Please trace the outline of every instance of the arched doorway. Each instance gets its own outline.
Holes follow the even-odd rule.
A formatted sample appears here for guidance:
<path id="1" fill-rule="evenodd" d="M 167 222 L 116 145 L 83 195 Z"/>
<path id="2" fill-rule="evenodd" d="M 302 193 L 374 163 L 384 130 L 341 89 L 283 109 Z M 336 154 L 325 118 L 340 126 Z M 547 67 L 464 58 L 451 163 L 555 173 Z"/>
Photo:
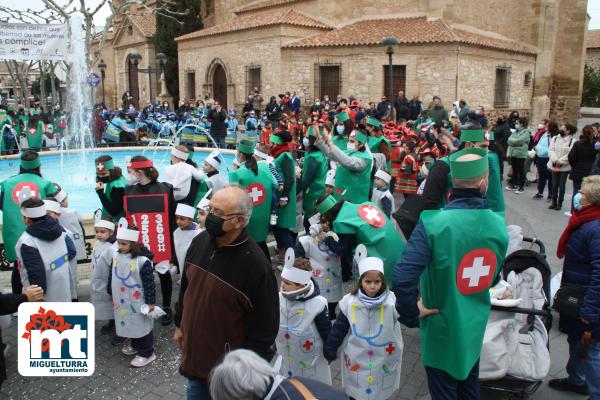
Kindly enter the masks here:
<path id="1" fill-rule="evenodd" d="M 225 70 L 221 64 L 216 64 L 213 75 L 213 95 L 214 99 L 220 103 L 223 109 L 227 109 L 227 79 Z"/>
<path id="2" fill-rule="evenodd" d="M 127 57 L 128 75 L 128 83 L 129 91 L 133 98 L 135 102 L 135 106 L 138 107 L 139 103 L 139 91 L 138 70 L 138 66 L 132 61 L 130 56 Z"/>

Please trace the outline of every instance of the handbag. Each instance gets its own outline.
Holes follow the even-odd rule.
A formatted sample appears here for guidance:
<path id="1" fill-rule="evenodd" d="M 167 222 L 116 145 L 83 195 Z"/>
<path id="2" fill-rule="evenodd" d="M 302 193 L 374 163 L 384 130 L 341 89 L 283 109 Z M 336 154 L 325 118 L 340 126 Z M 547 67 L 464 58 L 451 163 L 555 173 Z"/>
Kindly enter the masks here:
<path id="1" fill-rule="evenodd" d="M 292 384 L 300 393 L 304 400 L 318 400 L 310 391 L 307 387 L 298 380 L 293 378 L 290 378 L 288 382 Z"/>
<path id="2" fill-rule="evenodd" d="M 586 288 L 578 286 L 566 284 L 563 284 L 558 290 L 553 301 L 553 305 L 552 307 L 562 315 L 577 319 L 580 317 L 580 308 L 587 290 Z"/>

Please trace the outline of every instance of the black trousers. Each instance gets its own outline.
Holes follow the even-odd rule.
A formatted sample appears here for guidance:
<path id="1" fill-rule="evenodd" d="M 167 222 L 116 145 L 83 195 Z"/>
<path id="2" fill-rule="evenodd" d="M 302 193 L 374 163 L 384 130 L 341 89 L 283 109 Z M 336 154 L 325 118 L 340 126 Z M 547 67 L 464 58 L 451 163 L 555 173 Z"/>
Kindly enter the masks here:
<path id="1" fill-rule="evenodd" d="M 442 370 L 430 367 L 425 367 L 430 394 L 432 400 L 480 400 L 479 367 L 479 359 L 465 380 L 457 380 Z"/>
<path id="2" fill-rule="evenodd" d="M 257 242 L 258 245 L 261 249 L 265 255 L 270 265 L 271 263 L 271 257 L 270 252 L 266 243 L 266 241 L 262 241 L 264 242 Z"/>
<path id="3" fill-rule="evenodd" d="M 512 182 L 513 186 L 517 186 L 520 190 L 524 188 L 525 180 L 525 159 L 521 158 L 511 157 L 512 175 Z"/>
<path id="4" fill-rule="evenodd" d="M 158 274 L 160 280 L 161 292 L 163 300 L 163 307 L 169 308 L 171 307 L 172 289 L 173 284 L 172 283 L 172 278 L 170 273 L 166 272 L 165 274 Z"/>
<path id="5" fill-rule="evenodd" d="M 20 277 L 20 273 L 18 269 L 18 263 L 15 261 L 13 265 L 13 268 L 11 272 L 11 283 L 12 293 L 15 294 L 20 294 L 22 293 L 23 287 L 22 282 Z"/>
<path id="6" fill-rule="evenodd" d="M 562 206 L 564 199 L 566 188 L 566 182 L 570 171 L 560 172 L 552 172 L 552 204 L 555 205 Z"/>
<path id="7" fill-rule="evenodd" d="M 151 332 L 146 335 L 139 338 L 131 338 L 131 346 L 136 350 L 138 355 L 142 357 L 147 357 L 151 356 L 154 352 L 153 343 L 154 340 L 153 335 L 153 331 L 149 331 Z"/>

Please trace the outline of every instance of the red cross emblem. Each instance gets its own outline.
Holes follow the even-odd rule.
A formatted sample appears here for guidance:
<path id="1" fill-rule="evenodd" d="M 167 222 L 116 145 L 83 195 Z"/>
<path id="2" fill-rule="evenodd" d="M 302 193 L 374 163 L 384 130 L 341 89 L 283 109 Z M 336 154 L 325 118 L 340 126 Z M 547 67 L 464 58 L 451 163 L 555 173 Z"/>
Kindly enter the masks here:
<path id="1" fill-rule="evenodd" d="M 37 133 L 37 129 L 33 128 L 30 128 L 28 131 L 29 134 L 31 135 L 35 135 Z"/>
<path id="2" fill-rule="evenodd" d="M 99 172 L 103 172 L 105 169 L 105 165 L 102 163 L 98 163 L 97 165 L 97 169 Z"/>
<path id="3" fill-rule="evenodd" d="M 313 344 L 310 340 L 306 340 L 302 347 L 308 352 L 310 352 L 312 348 Z"/>
<path id="4" fill-rule="evenodd" d="M 254 206 L 258 206 L 264 202 L 266 197 L 266 191 L 264 187 L 261 183 L 254 183 L 247 186 L 246 190 L 251 199 Z"/>
<path id="5" fill-rule="evenodd" d="M 394 347 L 392 343 L 389 343 L 387 347 L 386 346 L 385 350 L 389 355 L 392 355 L 395 350 L 395 345 Z"/>
<path id="6" fill-rule="evenodd" d="M 141 295 L 140 291 L 136 290 L 135 292 L 134 290 L 133 297 L 136 300 L 140 300 L 138 299 L 142 296 Z"/>
<path id="7" fill-rule="evenodd" d="M 487 129 L 484 134 L 484 137 L 486 141 L 489 141 L 491 136 L 490 133 L 489 129 L 488 131 Z"/>
<path id="8" fill-rule="evenodd" d="M 459 292 L 464 295 L 468 295 L 481 292 L 489 289 L 495 274 L 497 263 L 496 255 L 490 248 L 480 248 L 468 252 L 462 259 L 459 265 L 456 280 Z"/>
<path id="9" fill-rule="evenodd" d="M 12 199 L 15 204 L 20 205 L 24 201 L 30 198 L 35 198 L 40 197 L 40 192 L 37 184 L 30 182 L 19 182 L 14 188 L 12 192 Z"/>
<path id="10" fill-rule="evenodd" d="M 369 205 L 363 205 L 358 208 L 358 213 L 360 217 L 370 225 L 374 227 L 379 228 L 385 226 L 386 222 L 385 218 L 383 214 L 377 207 Z"/>

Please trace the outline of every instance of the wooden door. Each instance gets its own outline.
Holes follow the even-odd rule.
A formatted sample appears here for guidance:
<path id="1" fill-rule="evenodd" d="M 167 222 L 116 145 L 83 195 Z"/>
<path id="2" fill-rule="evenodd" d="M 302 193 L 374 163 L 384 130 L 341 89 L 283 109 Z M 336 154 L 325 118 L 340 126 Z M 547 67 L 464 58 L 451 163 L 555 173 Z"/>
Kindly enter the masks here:
<path id="1" fill-rule="evenodd" d="M 133 98 L 134 99 L 136 108 L 139 108 L 139 89 L 138 72 L 137 65 L 130 60 L 129 59 L 128 67 L 128 71 L 129 91 Z"/>
<path id="2" fill-rule="evenodd" d="M 214 72 L 213 81 L 213 98 L 220 103 L 223 109 L 227 110 L 227 80 L 226 76 L 225 71 L 221 65 L 217 65 Z"/>

